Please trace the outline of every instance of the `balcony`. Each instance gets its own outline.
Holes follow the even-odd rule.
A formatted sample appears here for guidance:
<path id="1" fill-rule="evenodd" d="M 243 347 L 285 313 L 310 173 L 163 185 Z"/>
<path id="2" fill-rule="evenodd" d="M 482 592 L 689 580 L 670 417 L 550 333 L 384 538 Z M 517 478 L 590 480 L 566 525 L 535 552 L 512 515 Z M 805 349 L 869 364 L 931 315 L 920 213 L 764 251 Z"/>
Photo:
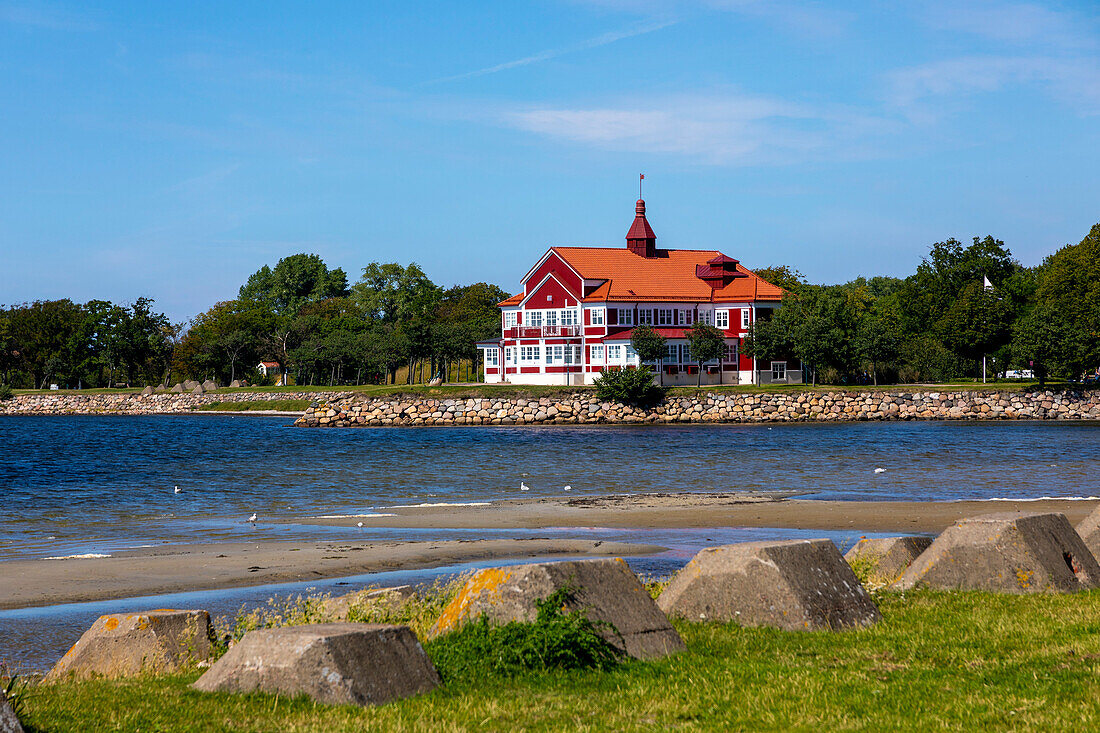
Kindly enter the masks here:
<path id="1" fill-rule="evenodd" d="M 531 326 L 520 325 L 504 329 L 502 338 L 512 339 L 557 338 L 574 338 L 581 336 L 581 326 L 577 325 Z"/>

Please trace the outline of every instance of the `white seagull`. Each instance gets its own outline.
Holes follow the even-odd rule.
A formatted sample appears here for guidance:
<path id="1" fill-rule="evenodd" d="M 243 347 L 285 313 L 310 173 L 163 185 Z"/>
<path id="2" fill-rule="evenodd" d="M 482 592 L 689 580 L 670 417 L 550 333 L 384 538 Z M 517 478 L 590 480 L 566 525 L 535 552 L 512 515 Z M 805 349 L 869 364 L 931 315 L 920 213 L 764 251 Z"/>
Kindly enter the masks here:
<path id="1" fill-rule="evenodd" d="M 357 528 L 361 528 L 364 526 L 362 521 L 357 522 Z"/>
<path id="2" fill-rule="evenodd" d="M 521 481 L 520 490 L 523 491 L 529 491 L 530 487 L 529 487 L 525 484 L 526 483 Z"/>
<path id="3" fill-rule="evenodd" d="M 571 485 L 565 485 L 563 489 L 565 491 L 571 491 L 572 488 Z"/>
<path id="4" fill-rule="evenodd" d="M 254 524 L 257 520 L 257 514 L 253 513 L 249 518 L 248 520 L 249 522 Z"/>
<path id="5" fill-rule="evenodd" d="M 174 492 L 175 494 L 179 494 L 182 493 L 182 490 L 177 486 L 174 487 Z"/>
<path id="6" fill-rule="evenodd" d="M 874 473 L 876 474 L 880 474 L 886 472 L 886 468 L 884 468 L 879 467 L 874 469 Z"/>

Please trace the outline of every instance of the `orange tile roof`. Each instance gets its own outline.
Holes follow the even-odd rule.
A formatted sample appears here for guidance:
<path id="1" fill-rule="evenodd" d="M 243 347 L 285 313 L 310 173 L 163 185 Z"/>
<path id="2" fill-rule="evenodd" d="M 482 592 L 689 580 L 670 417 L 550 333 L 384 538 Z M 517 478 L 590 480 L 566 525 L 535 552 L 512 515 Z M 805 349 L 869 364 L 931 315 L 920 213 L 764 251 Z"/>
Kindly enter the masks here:
<path id="1" fill-rule="evenodd" d="M 607 281 L 583 299 L 587 302 L 617 301 L 624 302 L 650 301 L 727 302 L 780 301 L 784 294 L 783 289 L 765 281 L 740 264 L 736 264 L 736 271 L 743 276 L 733 278 L 726 286 L 716 290 L 696 275 L 698 266 L 708 267 L 708 261 L 724 255 L 716 250 L 656 250 L 657 256 L 652 258 L 642 257 L 623 248 L 575 247 L 552 247 L 552 251 L 556 253 L 585 279 Z M 500 305 L 514 305 L 523 299 L 521 294 L 505 301 Z"/>

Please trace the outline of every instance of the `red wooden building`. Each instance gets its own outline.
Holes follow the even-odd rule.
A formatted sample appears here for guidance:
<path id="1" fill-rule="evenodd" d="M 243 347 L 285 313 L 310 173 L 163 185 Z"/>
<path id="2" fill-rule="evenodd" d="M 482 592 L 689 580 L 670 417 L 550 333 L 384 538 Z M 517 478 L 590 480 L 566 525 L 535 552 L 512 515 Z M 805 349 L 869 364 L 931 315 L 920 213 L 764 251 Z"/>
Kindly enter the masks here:
<path id="1" fill-rule="evenodd" d="M 785 361 L 755 361 L 740 352 L 742 340 L 752 322 L 770 316 L 785 292 L 760 278 L 732 258 L 716 250 L 658 249 L 656 237 L 645 216 L 645 201 L 637 200 L 635 218 L 626 236 L 626 247 L 551 247 L 522 278 L 523 291 L 499 304 L 502 311 L 501 338 L 477 344 L 483 355 L 486 381 L 525 384 L 590 384 L 601 371 L 636 367 L 640 360 L 630 345 L 634 326 L 645 323 L 667 338 L 667 353 L 660 366 L 665 384 L 696 384 L 699 366 L 691 358 L 684 332 L 696 321 L 702 320 L 725 332 L 726 352 L 722 359 L 703 365 L 702 381 L 706 384 L 801 382 L 801 368 Z"/>

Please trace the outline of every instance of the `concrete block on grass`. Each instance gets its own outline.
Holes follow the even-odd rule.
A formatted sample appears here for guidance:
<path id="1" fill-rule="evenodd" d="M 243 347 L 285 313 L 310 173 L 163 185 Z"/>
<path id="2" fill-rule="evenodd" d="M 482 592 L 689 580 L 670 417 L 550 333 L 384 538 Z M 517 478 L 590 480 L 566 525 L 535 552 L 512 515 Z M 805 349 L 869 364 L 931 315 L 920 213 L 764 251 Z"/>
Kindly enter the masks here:
<path id="1" fill-rule="evenodd" d="M 207 380 L 202 383 L 202 388 L 206 391 L 213 391 L 218 389 L 218 384 L 212 380 Z"/>
<path id="2" fill-rule="evenodd" d="M 84 678 L 96 676 L 115 677 L 134 675 L 144 672 L 162 673 L 173 672 L 211 658 L 213 654 L 213 633 L 208 612 L 196 610 L 157 610 L 140 613 L 104 615 L 96 621 L 45 677 L 44 682 L 51 682 L 71 677 Z"/>
<path id="3" fill-rule="evenodd" d="M 886 584 L 892 583 L 905 571 L 920 554 L 932 544 L 933 538 L 922 536 L 905 536 L 884 538 L 865 538 L 856 543 L 843 557 L 851 566 L 860 563 L 869 566 L 871 579 Z"/>
<path id="4" fill-rule="evenodd" d="M 442 613 L 431 633 L 433 637 L 455 630 L 464 623 L 484 615 L 492 622 L 502 624 L 512 621 L 533 622 L 537 615 L 536 603 L 564 587 L 573 589 L 565 608 L 584 612 L 589 619 L 597 623 L 602 637 L 630 656 L 643 659 L 656 658 L 683 650 L 684 644 L 637 577 L 621 559 L 552 562 L 484 569 L 474 574 Z"/>
<path id="5" fill-rule="evenodd" d="M 1100 505 L 1075 527 L 1076 531 L 1092 554 L 1100 563 Z"/>
<path id="6" fill-rule="evenodd" d="M 1012 593 L 1073 592 L 1100 586 L 1100 566 L 1064 514 L 1011 512 L 991 514 L 960 520 L 943 532 L 917 559 L 892 587 L 903 590 L 918 587 L 983 590 Z"/>
<path id="7" fill-rule="evenodd" d="M 3 691 L 0 691 L 0 733 L 23 733 L 23 729 L 17 717 L 5 697 Z"/>
<path id="8" fill-rule="evenodd" d="M 291 695 L 304 694 L 321 703 L 365 705 L 380 704 L 432 691 L 440 682 L 438 674 L 411 629 L 405 626 L 337 623 L 285 627 L 250 631 L 193 684 L 195 689 L 206 692 L 240 692 L 261 691 Z"/>
<path id="9" fill-rule="evenodd" d="M 736 621 L 746 626 L 770 626 L 788 630 L 838 629 L 873 624 L 881 618 L 877 608 L 834 544 L 826 539 L 771 542 L 751 542 L 704 549 L 677 573 L 658 599 L 658 606 L 669 615 L 695 621 Z"/>
<path id="10" fill-rule="evenodd" d="M 416 595 L 415 586 L 405 585 L 388 588 L 370 588 L 327 599 L 322 602 L 320 611 L 322 616 L 329 621 L 347 621 L 352 608 L 379 610 L 387 612 L 397 612 L 410 599 Z"/>

